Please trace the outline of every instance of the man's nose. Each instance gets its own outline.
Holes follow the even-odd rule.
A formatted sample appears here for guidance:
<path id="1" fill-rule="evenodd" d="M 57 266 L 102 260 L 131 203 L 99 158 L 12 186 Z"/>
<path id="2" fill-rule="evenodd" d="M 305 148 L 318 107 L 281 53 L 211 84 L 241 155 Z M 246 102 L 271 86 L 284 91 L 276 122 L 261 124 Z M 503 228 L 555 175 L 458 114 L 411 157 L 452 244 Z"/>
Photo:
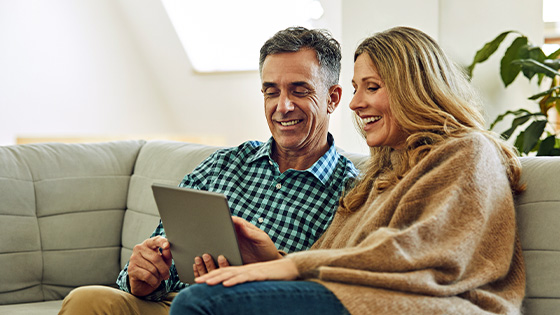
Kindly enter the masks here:
<path id="1" fill-rule="evenodd" d="M 291 98 L 289 93 L 285 92 L 281 92 L 280 96 L 278 100 L 277 111 L 282 113 L 283 114 L 287 113 L 294 110 L 294 105 Z"/>

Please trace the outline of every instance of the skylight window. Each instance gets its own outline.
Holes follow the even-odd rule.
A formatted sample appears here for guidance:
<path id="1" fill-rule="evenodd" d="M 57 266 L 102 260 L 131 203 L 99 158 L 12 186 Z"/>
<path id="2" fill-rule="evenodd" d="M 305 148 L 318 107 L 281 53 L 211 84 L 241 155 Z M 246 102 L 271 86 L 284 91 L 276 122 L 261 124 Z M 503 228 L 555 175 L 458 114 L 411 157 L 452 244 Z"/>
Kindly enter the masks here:
<path id="1" fill-rule="evenodd" d="M 319 0 L 240 0 L 236 1 L 225 0 L 192 1 L 178 0 L 161 0 L 185 50 L 196 72 L 250 71 L 258 69 L 259 50 L 264 42 L 279 30 L 291 26 L 301 26 L 313 28 L 313 22 L 323 16 L 323 9 Z"/>
<path id="2" fill-rule="evenodd" d="M 545 43 L 542 48 L 547 55 L 555 51 L 560 48 L 560 1 L 556 0 L 543 0 L 543 17 L 545 28 L 544 32 L 545 38 Z"/>

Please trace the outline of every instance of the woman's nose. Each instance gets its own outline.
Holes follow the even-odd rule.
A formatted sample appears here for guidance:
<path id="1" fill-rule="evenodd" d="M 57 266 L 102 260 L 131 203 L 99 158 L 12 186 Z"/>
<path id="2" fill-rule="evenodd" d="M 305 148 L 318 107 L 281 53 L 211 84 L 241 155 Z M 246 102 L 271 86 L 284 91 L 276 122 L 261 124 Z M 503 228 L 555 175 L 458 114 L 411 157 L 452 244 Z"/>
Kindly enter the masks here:
<path id="1" fill-rule="evenodd" d="M 354 111 L 360 110 L 361 109 L 365 107 L 365 105 L 359 93 L 357 91 L 353 96 L 351 102 L 350 100 L 349 108 Z"/>

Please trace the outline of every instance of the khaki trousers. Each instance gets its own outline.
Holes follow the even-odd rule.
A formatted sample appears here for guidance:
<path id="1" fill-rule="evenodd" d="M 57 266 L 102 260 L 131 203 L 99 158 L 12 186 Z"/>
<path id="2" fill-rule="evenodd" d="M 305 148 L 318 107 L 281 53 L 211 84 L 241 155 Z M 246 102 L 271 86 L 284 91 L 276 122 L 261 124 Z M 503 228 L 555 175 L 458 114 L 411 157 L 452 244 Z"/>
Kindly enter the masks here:
<path id="1" fill-rule="evenodd" d="M 171 292 L 163 301 L 159 302 L 146 301 L 126 292 L 113 288 L 105 286 L 84 286 L 72 290 L 64 300 L 59 315 L 77 315 L 94 314 L 98 315 L 105 314 L 135 314 L 139 315 L 144 314 L 157 314 L 168 315 L 172 300 L 178 292 Z"/>

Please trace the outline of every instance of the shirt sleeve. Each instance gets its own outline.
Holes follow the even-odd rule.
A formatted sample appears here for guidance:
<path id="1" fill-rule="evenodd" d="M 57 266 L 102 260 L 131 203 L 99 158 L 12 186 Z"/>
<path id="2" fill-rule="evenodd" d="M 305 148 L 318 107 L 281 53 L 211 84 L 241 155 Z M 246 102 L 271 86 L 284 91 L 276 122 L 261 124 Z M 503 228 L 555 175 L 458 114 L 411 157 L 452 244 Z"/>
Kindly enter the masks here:
<path id="1" fill-rule="evenodd" d="M 214 171 L 219 153 L 215 152 L 200 164 L 190 173 L 185 176 L 179 185 L 179 187 L 203 190 L 207 190 L 209 180 Z M 187 284 L 181 282 L 178 275 L 174 262 L 173 261 L 170 270 L 170 277 L 168 280 L 164 280 L 159 287 L 150 294 L 141 298 L 151 301 L 161 301 L 168 293 L 178 291 L 188 286 Z M 118 276 L 116 283 L 121 290 L 130 293 L 130 287 L 128 275 L 128 262 Z M 166 237 L 165 231 L 161 221 L 150 237 L 161 236 Z"/>

